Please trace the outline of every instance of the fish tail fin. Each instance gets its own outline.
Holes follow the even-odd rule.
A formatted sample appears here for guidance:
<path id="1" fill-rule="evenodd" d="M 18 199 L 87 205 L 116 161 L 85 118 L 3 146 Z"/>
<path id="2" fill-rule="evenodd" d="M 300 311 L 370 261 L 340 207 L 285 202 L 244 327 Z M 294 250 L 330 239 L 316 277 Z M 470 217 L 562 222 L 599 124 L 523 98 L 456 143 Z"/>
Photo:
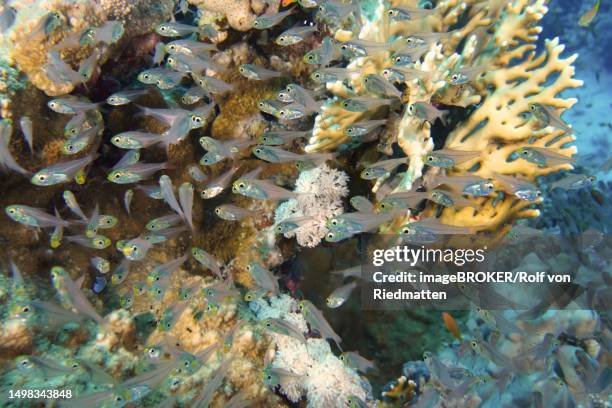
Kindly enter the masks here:
<path id="1" fill-rule="evenodd" d="M 441 122 L 445 127 L 448 123 L 448 116 L 450 115 L 450 111 L 446 110 L 444 111 L 440 111 L 442 112 L 439 117 Z"/>

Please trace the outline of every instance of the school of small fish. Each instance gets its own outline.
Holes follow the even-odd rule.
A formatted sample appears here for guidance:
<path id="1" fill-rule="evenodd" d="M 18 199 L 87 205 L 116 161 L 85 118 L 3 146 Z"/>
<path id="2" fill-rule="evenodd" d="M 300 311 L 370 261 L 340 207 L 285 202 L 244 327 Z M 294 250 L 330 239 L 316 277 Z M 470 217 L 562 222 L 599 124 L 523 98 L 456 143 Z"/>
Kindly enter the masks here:
<path id="1" fill-rule="evenodd" d="M 214 24 L 198 24 L 194 11 L 185 0 L 177 2 L 176 20 L 160 23 L 153 29 L 158 40 L 149 67 L 138 72 L 134 83 L 97 101 L 87 87 L 100 72 L 101 48 L 120 45 L 129 21 L 108 21 L 64 37 L 50 49 L 43 71 L 55 81 L 78 86 L 73 94 L 49 98 L 45 110 L 53 118 L 67 118 L 60 160 L 43 168 L 27 169 L 11 154 L 11 139 L 19 134 L 30 157 L 42 157 L 44 148 L 36 137 L 40 130 L 34 116 L 0 120 L 0 167 L 15 177 L 27 177 L 34 186 L 63 189 L 53 208 L 40 208 L 17 202 L 7 206 L 4 213 L 14 222 L 38 232 L 46 231 L 52 250 L 72 242 L 88 255 L 96 276 L 72 278 L 69 265 L 51 265 L 50 274 L 56 300 L 30 299 L 17 264 L 12 263 L 12 317 L 48 326 L 70 322 L 94 321 L 103 333 L 110 323 L 89 299 L 82 282 L 90 280 L 93 294 L 123 286 L 134 264 L 147 260 L 168 241 L 181 237 L 194 244 L 183 254 L 153 267 L 144 280 L 125 291 L 119 305 L 127 310 L 142 296 L 159 303 L 167 294 L 177 270 L 191 259 L 215 278 L 212 286 L 181 287 L 179 301 L 156 315 L 156 328 L 163 333 L 170 332 L 184 313 L 191 313 L 191 303 L 196 296 L 206 300 L 205 314 L 214 314 L 227 299 L 255 300 L 277 295 L 285 289 L 263 259 L 248 260 L 245 267 L 254 285 L 247 290 L 233 280 L 230 263 L 225 263 L 194 242 L 203 227 L 194 216 L 196 208 L 207 207 L 226 225 L 265 218 L 257 204 L 299 199 L 300 195 L 270 176 L 263 177 L 264 170 L 287 164 L 301 171 L 339 160 L 344 152 L 309 153 L 301 147 L 313 135 L 316 118 L 325 108 L 328 85 L 345 84 L 359 73 L 358 59 L 383 53 L 390 54 L 380 72 L 363 76 L 362 90 L 339 101 L 344 112 L 351 114 L 382 111 L 403 112 L 423 124 L 448 126 L 453 120 L 450 107 L 435 106 L 427 101 L 408 101 L 403 83 L 429 75 L 415 67 L 429 48 L 451 37 L 460 28 L 447 32 L 425 32 L 383 43 L 357 39 L 339 41 L 324 33 L 347 27 L 356 33 L 362 28 L 365 12 L 359 0 L 312 0 L 282 1 L 281 10 L 256 17 L 253 30 L 267 30 L 275 46 L 305 49 L 302 60 L 308 71 L 308 80 L 296 79 L 282 64 L 270 65 L 259 61 L 226 66 L 219 57 L 224 46 L 213 41 L 219 34 Z M 353 210 L 327 220 L 325 240 L 332 244 L 388 225 L 404 243 L 434 243 L 440 236 L 478 233 L 478 229 L 446 224 L 434 215 L 415 217 L 426 205 L 435 210 L 475 208 L 474 199 L 510 196 L 522 202 L 541 203 L 545 190 L 519 175 L 496 174 L 489 178 L 454 174 L 453 169 L 476 161 L 483 152 L 457 150 L 440 147 L 420 157 L 433 176 L 407 192 L 397 187 L 397 174 L 407 171 L 408 157 L 392 152 L 364 164 L 358 171 L 359 178 L 375 185 L 376 196 L 355 195 L 349 200 Z M 80 373 L 105 389 L 62 403 L 62 407 L 108 404 L 117 407 L 141 401 L 163 384 L 186 381 L 216 356 L 221 358 L 197 393 L 182 401 L 185 406 L 208 407 L 229 373 L 233 358 L 228 353 L 238 332 L 245 329 L 241 320 L 224 340 L 194 355 L 182 349 L 168 334 L 163 343 L 145 349 L 151 369 L 121 381 L 96 364 L 80 359 L 68 362 L 35 355 L 19 356 L 16 369 L 46 378 Z M 223 111 L 223 99 L 241 88 L 228 78 L 276 87 L 276 98 L 256 102 L 269 127 L 253 137 L 217 139 L 204 133 Z M 433 388 L 451 400 L 485 384 L 493 378 L 471 377 L 426 353 L 425 362 L 434 381 Z M 512 361 L 484 339 L 466 340 L 452 314 L 444 312 L 442 320 L 454 337 L 498 367 L 496 386 L 510 382 L 521 361 Z M 136 195 L 165 203 L 167 212 L 147 221 L 139 235 L 112 241 L 105 231 L 121 227 L 121 219 L 141 211 L 133 202 Z M 508 153 L 507 159 L 542 169 L 571 164 L 576 160 L 550 148 L 527 145 Z M 162 133 L 130 128 L 111 135 L 105 125 L 109 112 L 132 108 L 165 128 Z M 79 203 L 79 191 L 91 181 L 112 184 L 123 207 L 112 214 L 100 212 L 100 202 Z M 526 102 L 521 115 L 536 124 L 537 131 L 548 127 L 574 134 L 555 106 Z M 380 143 L 390 120 L 382 117 L 356 121 L 342 130 L 355 144 Z M 339 350 L 342 340 L 316 305 L 305 299 L 299 302 L 299 308 L 313 335 L 332 341 Z M 460 88 L 477 86 L 480 77 L 495 68 L 476 65 L 450 71 L 445 86 Z M 437 15 L 436 7 L 404 7 L 393 4 L 384 9 L 391 25 Z M 43 38 L 66 29 L 68 22 L 60 12 L 47 12 L 33 25 L 31 38 Z M 326 298 L 327 309 L 341 308 L 359 288 L 359 274 L 346 272 L 345 281 Z M 571 191 L 592 187 L 596 182 L 595 175 L 568 173 L 547 187 Z M 589 379 L 584 393 L 598 395 L 602 369 L 588 356 L 575 352 Z M 305 341 L 304 333 L 286 321 L 272 318 L 257 323 L 263 330 Z M 546 361 L 556 356 L 558 333 L 552 334 L 522 357 Z M 177 163 L 171 155 L 176 147 L 194 141 L 203 151 L 199 162 Z M 550 401 L 571 399 L 567 386 L 548 379 L 540 393 L 546 407 Z M 297 375 L 278 367 L 264 366 L 261 379 L 270 388 Z M 479 311 L 483 321 L 502 333 L 521 331 L 494 311 Z M 311 218 L 296 216 L 271 225 L 277 236 L 308 226 Z M 344 352 L 339 359 L 361 373 L 374 368 L 374 364 L 355 352 Z M 90 52 L 77 67 L 62 58 L 62 50 L 82 47 Z M 5 1 L 0 16 L 0 31 L 7 31 L 19 13 Z M 255 406 L 258 401 L 237 392 L 226 405 L 233 407 Z M 147 149 L 165 150 L 167 161 L 145 161 Z M 168 173 L 178 167 L 188 169 L 189 181 L 173 181 Z M 114 247 L 123 258 L 113 265 L 100 251 Z M 599 9 L 599 0 L 591 11 L 581 18 L 580 24 L 588 27 Z M 354 396 L 347 401 L 349 407 L 366 407 L 372 404 Z M 161 95 L 167 106 L 146 106 L 152 95 Z M 109 150 L 121 156 L 110 166 L 102 165 Z M 256 204 L 247 208 L 228 198 L 230 194 Z M 242 164 L 246 154 L 259 164 L 254 168 Z M 174 407 L 177 400 L 172 396 L 157 406 Z M 211 178 L 209 168 L 221 165 L 225 170 Z M 227 201 L 211 207 L 211 200 L 221 196 Z M 418 404 L 433 394 L 423 390 Z"/>

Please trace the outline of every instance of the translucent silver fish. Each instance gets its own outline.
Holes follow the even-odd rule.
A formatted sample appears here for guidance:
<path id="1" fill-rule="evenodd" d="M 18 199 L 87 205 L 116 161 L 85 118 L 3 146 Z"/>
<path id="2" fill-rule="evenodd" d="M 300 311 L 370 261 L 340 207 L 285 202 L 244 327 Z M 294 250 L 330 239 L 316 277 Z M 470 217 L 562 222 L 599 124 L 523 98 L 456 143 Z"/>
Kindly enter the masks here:
<path id="1" fill-rule="evenodd" d="M 165 50 L 167 53 L 172 55 L 181 54 L 192 56 L 196 56 L 205 54 L 211 51 L 217 50 L 217 47 L 213 44 L 201 42 L 189 39 L 183 39 L 177 40 L 165 44 Z"/>
<path id="2" fill-rule="evenodd" d="M 200 86 L 210 94 L 223 94 L 230 91 L 234 89 L 233 85 L 213 77 L 204 75 L 205 76 L 201 76 L 193 74 L 192 75 L 197 84 Z"/>
<path id="3" fill-rule="evenodd" d="M 106 102 L 110 105 L 115 106 L 119 106 L 128 104 L 132 102 L 140 97 L 148 94 L 148 90 L 144 89 L 135 89 L 131 90 L 126 90 L 115 93 L 106 98 Z"/>
<path id="4" fill-rule="evenodd" d="M 447 111 L 442 111 L 430 104 L 425 102 L 415 102 L 408 105 L 407 111 L 410 116 L 414 116 L 420 119 L 427 121 L 432 125 L 438 118 L 444 124 L 446 124 L 446 119 L 445 119 L 449 112 Z"/>
<path id="5" fill-rule="evenodd" d="M 281 46 L 288 46 L 297 44 L 303 41 L 307 36 L 311 35 L 317 31 L 317 27 L 313 25 L 314 26 L 299 26 L 291 28 L 287 30 L 282 33 L 275 39 L 275 43 Z"/>
<path id="6" fill-rule="evenodd" d="M 248 217 L 251 217 L 257 214 L 257 212 L 253 211 L 240 207 L 230 204 L 225 204 L 215 208 L 215 214 L 222 219 L 229 221 L 238 221 Z"/>
<path id="7" fill-rule="evenodd" d="M 255 20 L 253 24 L 253 28 L 260 30 L 267 29 L 272 27 L 278 24 L 285 18 L 294 12 L 294 8 L 292 8 L 285 11 L 283 11 L 273 14 L 266 14 L 258 16 Z"/>
<path id="8" fill-rule="evenodd" d="M 350 295 L 357 285 L 356 280 L 349 283 L 338 288 L 331 293 L 326 299 L 326 303 L 329 308 L 337 308 L 343 305 L 348 299 Z"/>
<path id="9" fill-rule="evenodd" d="M 83 172 L 86 167 L 93 162 L 96 157 L 96 154 L 91 154 L 84 157 L 70 161 L 63 162 L 52 165 L 37 172 L 31 177 L 31 183 L 40 186 L 49 186 L 69 182 L 76 178 L 78 173 Z"/>
<path id="10" fill-rule="evenodd" d="M 30 172 L 23 168 L 13 157 L 9 147 L 12 134 L 12 128 L 13 122 L 9 119 L 2 119 L 0 122 L 0 168 L 5 171 L 10 170 L 17 172 L 23 175 L 28 175 Z"/>
<path id="11" fill-rule="evenodd" d="M 311 326 L 318 330 L 323 338 L 330 339 L 335 342 L 340 349 L 341 338 L 333 329 L 324 316 L 322 312 L 318 309 L 308 300 L 303 300 L 299 302 L 299 308 L 305 319 Z"/>
<path id="12" fill-rule="evenodd" d="M 23 134 L 30 151 L 30 155 L 34 154 L 33 153 L 33 127 L 32 120 L 27 116 L 22 116 L 19 123 Z"/>
<path id="13" fill-rule="evenodd" d="M 374 74 L 368 74 L 363 78 L 363 82 L 366 89 L 372 93 L 380 95 L 384 97 L 395 97 L 401 100 L 402 96 L 402 92 L 399 90 L 388 81 L 384 78 L 378 75 Z"/>
<path id="14" fill-rule="evenodd" d="M 193 217 L 193 208 L 194 188 L 191 183 L 186 182 L 181 184 L 179 188 L 179 200 L 184 217 L 185 222 L 187 223 L 192 231 L 194 230 Z"/>
<path id="15" fill-rule="evenodd" d="M 281 73 L 258 66 L 254 64 L 241 64 L 238 70 L 241 75 L 248 79 L 261 81 L 262 80 L 266 80 L 281 77 L 282 75 Z"/>
<path id="16" fill-rule="evenodd" d="M 122 21 L 108 21 L 103 25 L 95 29 L 94 34 L 94 42 L 97 43 L 101 42 L 110 45 L 117 43 L 122 37 L 125 31 L 124 24 Z"/>
<path id="17" fill-rule="evenodd" d="M 113 136 L 110 140 L 113 145 L 123 149 L 137 149 L 146 148 L 161 142 L 163 141 L 163 135 L 140 131 L 127 131 Z"/>
<path id="18" fill-rule="evenodd" d="M 161 195 L 166 203 L 170 206 L 170 208 L 178 214 L 182 218 L 184 218 L 184 214 L 182 209 L 177 200 L 174 192 L 174 188 L 170 177 L 164 174 L 159 179 L 159 183 Z"/>
<path id="19" fill-rule="evenodd" d="M 238 166 L 234 166 L 229 170 L 223 173 L 216 178 L 210 181 L 201 192 L 201 197 L 204 199 L 209 199 L 215 197 L 228 187 L 232 180 L 233 176 L 238 169 Z"/>

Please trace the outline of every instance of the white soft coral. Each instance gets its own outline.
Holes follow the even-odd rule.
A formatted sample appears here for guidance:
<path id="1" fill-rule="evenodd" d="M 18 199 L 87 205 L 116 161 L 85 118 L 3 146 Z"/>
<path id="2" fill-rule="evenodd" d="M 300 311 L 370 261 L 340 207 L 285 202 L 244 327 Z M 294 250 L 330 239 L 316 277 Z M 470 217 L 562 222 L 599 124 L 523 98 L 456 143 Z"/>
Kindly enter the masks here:
<path id="1" fill-rule="evenodd" d="M 287 238 L 295 237 L 300 246 L 313 247 L 319 244 L 321 240 L 327 233 L 326 220 L 342 213 L 343 209 L 342 199 L 348 195 L 348 176 L 342 171 L 330 168 L 325 163 L 315 168 L 301 172 L 296 182 L 295 192 L 300 194 L 296 199 L 291 199 L 279 206 L 275 213 L 275 224 L 290 218 L 307 216 L 313 219 L 298 228 L 285 234 Z"/>
<path id="2" fill-rule="evenodd" d="M 299 380 L 290 378 L 283 381 L 280 386 L 280 392 L 293 402 L 299 401 L 302 397 L 306 396 L 308 403 L 308 407 L 321 407 L 325 408 L 346 407 L 348 399 L 352 394 L 366 401 L 368 392 L 364 386 L 366 382 L 353 370 L 345 365 L 333 354 L 327 341 L 319 338 L 309 338 L 305 344 L 294 338 L 277 334 L 272 334 L 276 347 L 276 352 L 271 366 L 281 368 L 302 376 Z M 283 319 L 306 333 L 307 325 L 297 307 L 296 301 L 287 295 L 282 295 L 271 298 L 269 304 L 264 298 L 251 303 L 251 307 L 256 313 L 258 319 L 275 318 Z"/>

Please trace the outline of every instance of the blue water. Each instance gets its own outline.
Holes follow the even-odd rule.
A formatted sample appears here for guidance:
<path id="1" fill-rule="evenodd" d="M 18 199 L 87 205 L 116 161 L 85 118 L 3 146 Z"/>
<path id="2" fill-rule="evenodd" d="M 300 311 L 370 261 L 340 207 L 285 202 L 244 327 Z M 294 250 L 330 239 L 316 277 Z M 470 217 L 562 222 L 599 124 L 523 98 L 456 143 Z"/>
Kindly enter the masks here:
<path id="1" fill-rule="evenodd" d="M 563 95 L 579 98 L 579 103 L 565 114 L 564 118 L 577 130 L 576 144 L 582 157 L 594 156 L 603 161 L 610 150 L 610 132 L 612 128 L 612 67 L 612 33 L 609 29 L 612 18 L 612 8 L 609 2 L 602 2 L 598 13 L 589 28 L 581 27 L 578 23 L 579 17 L 593 6 L 594 1 L 581 1 L 562 0 L 552 2 L 549 6 L 550 10 L 542 22 L 543 31 L 540 37 L 541 47 L 545 39 L 559 37 L 562 44 L 566 45 L 565 55 L 580 54 L 575 64 L 577 78 L 584 81 L 584 86 L 580 89 L 568 91 Z M 599 174 L 601 178 L 606 174 Z"/>

